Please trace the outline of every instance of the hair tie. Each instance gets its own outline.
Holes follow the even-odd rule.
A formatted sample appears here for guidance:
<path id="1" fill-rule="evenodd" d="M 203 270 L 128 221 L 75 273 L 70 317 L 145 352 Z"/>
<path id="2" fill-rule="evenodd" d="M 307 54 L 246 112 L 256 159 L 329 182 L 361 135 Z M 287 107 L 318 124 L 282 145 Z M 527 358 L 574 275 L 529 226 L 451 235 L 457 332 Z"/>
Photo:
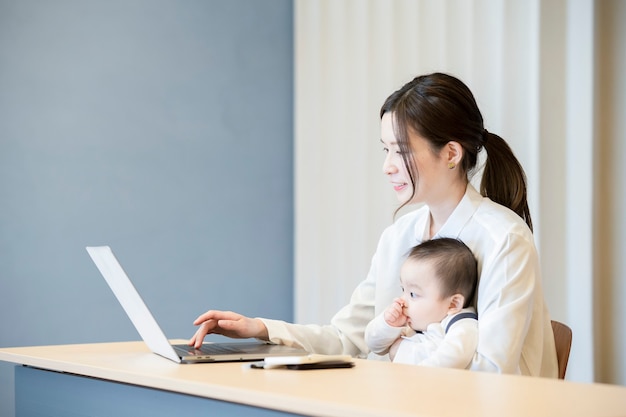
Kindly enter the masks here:
<path id="1" fill-rule="evenodd" d="M 482 150 L 480 149 L 484 149 L 489 135 L 489 131 L 488 133 L 487 129 L 483 129 L 483 130 L 480 137 L 478 145 L 476 147 L 476 151 L 479 152 Z"/>

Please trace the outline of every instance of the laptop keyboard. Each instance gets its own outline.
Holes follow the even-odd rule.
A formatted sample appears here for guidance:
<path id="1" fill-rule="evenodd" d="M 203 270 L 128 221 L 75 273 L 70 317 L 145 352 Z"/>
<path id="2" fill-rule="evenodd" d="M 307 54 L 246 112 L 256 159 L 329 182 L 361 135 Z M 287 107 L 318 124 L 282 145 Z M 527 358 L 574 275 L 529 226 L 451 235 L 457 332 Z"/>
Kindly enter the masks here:
<path id="1" fill-rule="evenodd" d="M 187 355 L 210 355 L 234 353 L 238 353 L 242 352 L 247 353 L 253 353 L 257 350 L 264 349 L 266 345 L 258 343 L 235 343 L 231 344 L 221 343 L 205 343 L 198 349 L 185 345 L 174 345 L 174 347 L 177 351 L 182 352 Z"/>
<path id="2" fill-rule="evenodd" d="M 236 347 L 232 345 L 212 344 L 203 344 L 200 348 L 195 351 L 205 354 L 228 353 L 236 353 L 241 351 L 241 347 Z"/>

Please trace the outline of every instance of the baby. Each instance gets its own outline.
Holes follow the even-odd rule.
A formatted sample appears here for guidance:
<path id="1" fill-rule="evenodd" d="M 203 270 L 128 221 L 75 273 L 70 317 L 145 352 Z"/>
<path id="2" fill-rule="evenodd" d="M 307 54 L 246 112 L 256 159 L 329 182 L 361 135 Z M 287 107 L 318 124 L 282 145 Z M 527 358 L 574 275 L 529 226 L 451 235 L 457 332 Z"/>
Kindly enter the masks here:
<path id="1" fill-rule="evenodd" d="M 449 238 L 438 238 L 426 241 L 412 248 L 400 271 L 400 277 L 402 296 L 398 298 L 381 314 L 368 324 L 365 335 L 366 343 L 373 352 L 382 355 L 388 353 L 391 360 L 395 362 L 439 367 L 468 368 L 476 351 L 478 340 L 478 323 L 475 309 L 471 307 L 478 279 L 477 262 L 470 249 L 460 240 Z"/>

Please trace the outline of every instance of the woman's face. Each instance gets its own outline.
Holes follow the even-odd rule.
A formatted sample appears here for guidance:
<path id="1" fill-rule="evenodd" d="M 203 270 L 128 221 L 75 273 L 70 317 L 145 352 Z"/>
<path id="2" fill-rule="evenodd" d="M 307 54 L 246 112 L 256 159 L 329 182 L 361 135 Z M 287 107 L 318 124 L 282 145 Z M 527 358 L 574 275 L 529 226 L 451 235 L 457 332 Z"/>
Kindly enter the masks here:
<path id="1" fill-rule="evenodd" d="M 396 193 L 398 200 L 403 203 L 409 200 L 413 192 L 413 187 L 416 186 L 416 191 L 410 203 L 419 203 L 434 204 L 440 199 L 445 198 L 448 188 L 442 181 L 447 177 L 446 170 L 450 170 L 441 154 L 435 155 L 431 149 L 427 140 L 415 133 L 411 134 L 410 143 L 415 164 L 415 185 L 411 184 L 409 173 L 404 163 L 399 145 L 394 130 L 392 113 L 387 112 L 381 119 L 381 138 L 386 154 L 383 166 L 383 171 L 388 177 Z"/>

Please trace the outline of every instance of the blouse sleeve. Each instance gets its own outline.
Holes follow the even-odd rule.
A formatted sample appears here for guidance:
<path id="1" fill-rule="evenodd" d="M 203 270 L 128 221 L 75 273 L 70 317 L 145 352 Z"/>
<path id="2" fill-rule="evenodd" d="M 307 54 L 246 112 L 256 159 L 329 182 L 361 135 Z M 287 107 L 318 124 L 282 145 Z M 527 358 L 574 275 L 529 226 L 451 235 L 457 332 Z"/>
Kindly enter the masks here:
<path id="1" fill-rule="evenodd" d="M 311 353 L 328 354 L 346 354 L 363 357 L 367 356 L 369 350 L 365 342 L 364 335 L 366 327 L 375 315 L 375 301 L 377 260 L 380 255 L 377 251 L 373 258 L 368 276 L 356 288 L 353 292 L 349 303 L 336 313 L 332 319 L 330 325 L 302 324 L 294 324 L 276 320 L 262 319 L 268 330 L 269 337 L 271 342 L 293 346 L 299 346 Z"/>
<path id="2" fill-rule="evenodd" d="M 526 337 L 533 311 L 533 296 L 537 283 L 539 267 L 536 251 L 533 243 L 528 241 L 528 236 L 517 233 L 509 233 L 500 245 L 496 245 L 490 253 L 485 254 L 478 287 L 477 308 L 479 320 L 479 333 L 478 348 L 470 369 L 503 373 L 521 373 L 519 368 L 523 343 Z"/>

